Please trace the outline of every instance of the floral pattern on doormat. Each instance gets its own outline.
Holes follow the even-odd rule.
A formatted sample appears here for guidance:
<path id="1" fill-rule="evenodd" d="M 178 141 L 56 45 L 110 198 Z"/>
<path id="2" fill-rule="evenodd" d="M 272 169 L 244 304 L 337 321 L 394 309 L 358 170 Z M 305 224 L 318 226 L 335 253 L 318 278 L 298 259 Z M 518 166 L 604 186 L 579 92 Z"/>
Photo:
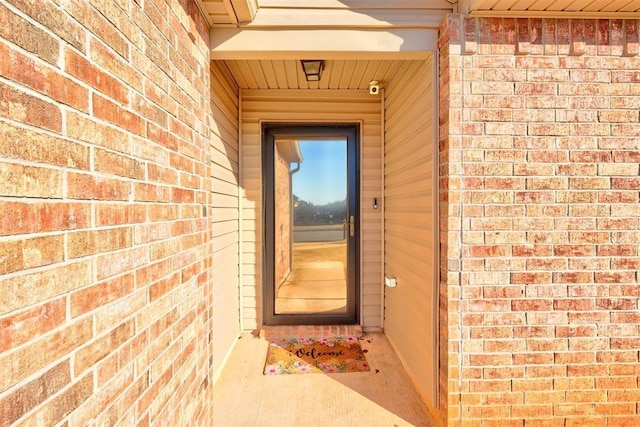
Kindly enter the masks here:
<path id="1" fill-rule="evenodd" d="M 290 338 L 270 342 L 267 355 L 264 371 L 264 375 L 316 373 L 362 372 L 370 370 L 357 337 L 330 337 L 328 338 Z"/>

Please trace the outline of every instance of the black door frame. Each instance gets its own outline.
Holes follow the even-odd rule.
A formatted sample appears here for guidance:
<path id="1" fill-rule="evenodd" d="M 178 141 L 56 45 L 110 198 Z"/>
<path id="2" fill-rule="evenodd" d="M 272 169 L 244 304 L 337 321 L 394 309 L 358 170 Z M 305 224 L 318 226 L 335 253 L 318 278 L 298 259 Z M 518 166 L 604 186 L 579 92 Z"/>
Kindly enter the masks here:
<path id="1" fill-rule="evenodd" d="M 262 139 L 263 217 L 263 324 L 268 325 L 313 325 L 336 324 L 358 324 L 360 312 L 360 190 L 360 125 L 356 123 L 322 124 L 275 123 L 262 123 Z M 353 237 L 348 237 L 348 246 L 347 308 L 346 313 L 292 314 L 275 314 L 274 262 L 275 242 L 274 229 L 275 219 L 274 182 L 274 152 L 275 138 L 283 136 L 307 138 L 342 137 L 347 138 L 347 164 L 348 172 L 347 195 L 348 215 L 353 215 L 355 219 L 355 232 Z"/>

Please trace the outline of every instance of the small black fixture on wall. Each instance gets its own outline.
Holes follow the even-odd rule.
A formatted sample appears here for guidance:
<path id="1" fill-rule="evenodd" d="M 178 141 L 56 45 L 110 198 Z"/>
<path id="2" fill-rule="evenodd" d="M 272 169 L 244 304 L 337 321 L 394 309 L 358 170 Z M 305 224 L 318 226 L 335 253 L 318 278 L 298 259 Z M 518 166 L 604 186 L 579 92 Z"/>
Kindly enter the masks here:
<path id="1" fill-rule="evenodd" d="M 307 81 L 320 81 L 324 67 L 324 60 L 301 60 L 301 64 Z"/>

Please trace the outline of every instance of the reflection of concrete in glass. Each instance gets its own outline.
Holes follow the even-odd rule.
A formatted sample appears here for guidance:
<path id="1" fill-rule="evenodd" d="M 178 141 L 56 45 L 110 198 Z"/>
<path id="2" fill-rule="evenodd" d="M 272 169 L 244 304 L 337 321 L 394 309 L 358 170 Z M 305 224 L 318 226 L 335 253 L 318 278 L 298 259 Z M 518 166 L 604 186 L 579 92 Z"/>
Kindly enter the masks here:
<path id="1" fill-rule="evenodd" d="M 331 242 L 344 240 L 346 237 L 346 228 L 344 222 L 343 224 L 331 225 L 309 226 L 293 226 L 293 242 Z"/>
<path id="2" fill-rule="evenodd" d="M 347 278 L 347 229 L 346 225 L 347 211 L 346 198 L 347 184 L 346 140 L 318 141 L 277 140 L 275 154 L 275 208 L 276 310 L 277 314 L 346 313 Z"/>
<path id="3" fill-rule="evenodd" d="M 347 289 L 346 274 L 346 241 L 337 243 L 294 243 L 293 248 L 293 269 L 284 282 L 278 287 L 276 295 L 276 313 L 302 314 L 311 313 L 346 313 L 346 293 Z"/>

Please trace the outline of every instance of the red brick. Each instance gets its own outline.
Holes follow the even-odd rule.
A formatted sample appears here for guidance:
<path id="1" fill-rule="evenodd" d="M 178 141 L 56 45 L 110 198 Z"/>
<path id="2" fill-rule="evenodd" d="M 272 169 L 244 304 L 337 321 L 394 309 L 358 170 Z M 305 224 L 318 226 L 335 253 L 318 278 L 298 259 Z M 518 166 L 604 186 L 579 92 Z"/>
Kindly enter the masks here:
<path id="1" fill-rule="evenodd" d="M 606 243 L 610 241 L 610 237 L 609 233 L 605 232 L 569 232 L 569 242 L 576 244 L 585 243 Z"/>
<path id="2" fill-rule="evenodd" d="M 122 180 L 93 175 L 71 172 L 67 174 L 67 197 L 75 199 L 119 200 L 128 201 L 131 193 L 131 185 L 127 182 Z"/>
<path id="3" fill-rule="evenodd" d="M 514 354 L 513 357 L 513 364 L 518 365 L 534 365 L 538 364 L 543 365 L 548 365 L 553 363 L 554 354 L 551 352 L 535 352 L 530 353 Z"/>
<path id="4" fill-rule="evenodd" d="M 134 287 L 133 274 L 127 274 L 113 279 L 97 283 L 89 287 L 86 287 L 72 293 L 70 297 L 70 312 L 72 317 L 79 316 L 123 297 L 133 291 Z"/>
<path id="5" fill-rule="evenodd" d="M 101 226 L 131 224 L 141 223 L 145 221 L 146 217 L 146 207 L 141 204 L 119 204 L 101 203 L 96 206 L 96 225 Z"/>
<path id="6" fill-rule="evenodd" d="M 181 244 L 179 239 L 173 239 L 169 240 L 165 240 L 152 244 L 149 249 L 149 255 L 151 260 L 153 261 L 165 258 L 170 256 L 178 252 Z"/>
<path id="7" fill-rule="evenodd" d="M 79 375 L 87 369 L 94 365 L 116 349 L 133 336 L 134 332 L 134 320 L 120 324 L 107 334 L 93 341 L 86 346 L 78 350 L 74 358 L 74 374 Z"/>
<path id="8" fill-rule="evenodd" d="M 4 391 L 15 384 L 60 358 L 66 355 L 89 340 L 92 335 L 92 319 L 84 319 L 54 333 L 33 341 L 16 351 L 0 356 L 0 390 Z"/>
<path id="9" fill-rule="evenodd" d="M 597 221 L 599 229 L 606 230 L 634 230 L 638 229 L 638 218 L 614 218 L 612 219 L 602 218 Z"/>
<path id="10" fill-rule="evenodd" d="M 164 295 L 174 289 L 182 283 L 180 279 L 180 273 L 176 273 L 172 275 L 155 283 L 149 287 L 149 297 L 151 302 Z"/>
<path id="11" fill-rule="evenodd" d="M 31 239 L 9 240 L 0 242 L 0 274 L 8 273 L 25 269 L 43 266 L 53 264 L 64 260 L 64 240 L 62 235 L 54 235 L 52 236 L 36 237 Z"/>
<path id="12" fill-rule="evenodd" d="M 54 104 L 20 91 L 3 83 L 0 83 L 0 116 L 16 121 L 56 132 L 60 132 L 62 128 L 62 115 L 59 107 Z"/>
<path id="13" fill-rule="evenodd" d="M 44 163 L 51 165 L 71 168 L 88 169 L 89 163 L 89 148 L 58 138 L 14 126 L 8 123 L 0 122 L 0 154 L 8 158 L 13 158 Z"/>
<path id="14" fill-rule="evenodd" d="M 96 273 L 96 278 L 99 280 L 105 279 L 123 273 L 133 271 L 137 268 L 148 263 L 147 248 L 143 247 L 137 247 L 133 248 L 111 253 L 107 253 L 98 257 L 95 263 Z"/>
<path id="15" fill-rule="evenodd" d="M 584 311 L 593 310 L 595 307 L 595 301 L 592 299 L 566 298 L 568 299 L 558 299 L 553 302 L 553 306 L 555 310 L 580 311 Z"/>
<path id="16" fill-rule="evenodd" d="M 49 370 L 39 377 L 31 381 L 25 385 L 13 391 L 0 400 L 0 419 L 4 425 L 10 425 L 16 421 L 33 408 L 55 394 L 71 381 L 71 374 L 68 360 L 57 365 Z"/>
<path id="17" fill-rule="evenodd" d="M 58 61 L 58 43 L 55 38 L 42 29 L 14 13 L 4 6 L 0 7 L 0 36 L 9 41 L 36 55 L 45 61 L 53 65 Z M 1 56 L 6 58 L 5 53 Z"/>
<path id="18" fill-rule="evenodd" d="M 62 198 L 62 173 L 57 170 L 47 168 L 21 165 L 22 164 L 0 163 L 0 195 L 4 196 L 25 197 L 54 198 Z"/>
<path id="19" fill-rule="evenodd" d="M 171 188 L 171 201 L 174 203 L 194 203 L 194 194 L 193 190 L 177 188 Z"/>
<path id="20" fill-rule="evenodd" d="M 119 154 L 103 150 L 97 149 L 94 152 L 94 162 L 96 171 L 133 179 L 140 180 L 144 179 L 145 171 L 142 163 L 132 158 L 123 156 Z"/>
<path id="21" fill-rule="evenodd" d="M 613 161 L 623 163 L 632 163 L 635 167 L 640 161 L 640 151 L 613 151 Z"/>
<path id="22" fill-rule="evenodd" d="M 106 304 L 94 310 L 94 317 L 96 324 L 96 334 L 101 334 L 111 329 L 113 324 L 118 324 L 127 320 L 133 316 L 143 308 L 147 302 L 147 293 L 145 289 L 141 289 L 113 301 L 113 303 Z"/>
<path id="23" fill-rule="evenodd" d="M 611 178 L 611 188 L 616 189 L 640 190 L 640 178 Z"/>
<path id="24" fill-rule="evenodd" d="M 528 299 L 526 300 L 513 300 L 511 304 L 511 309 L 514 311 L 549 311 L 553 309 L 553 301 L 545 299 Z"/>
<path id="25" fill-rule="evenodd" d="M 86 112 L 88 108 L 89 95 L 88 90 L 59 73 L 57 69 L 48 66 L 38 62 L 31 58 L 21 54 L 15 50 L 11 50 L 6 46 L 2 45 L 0 48 L 0 55 L 5 59 L 0 64 L 0 73 L 10 79 L 25 85 L 34 90 L 57 101 L 75 108 L 82 111 Z M 34 34 L 38 34 L 41 30 L 33 28 Z M 57 55 L 58 48 L 56 43 L 54 56 Z"/>
<path id="26" fill-rule="evenodd" d="M 64 40 L 77 48 L 82 49 L 86 35 L 83 27 L 62 10 L 55 2 L 50 2 L 39 0 L 30 1 L 18 0 L 12 4 Z M 25 37 L 29 37 L 31 33 L 22 35 Z"/>
<path id="27" fill-rule="evenodd" d="M 66 305 L 64 299 L 56 299 L 29 309 L 15 313 L 10 314 L 0 319 L 0 353 L 19 346 L 33 340 L 46 333 L 62 325 L 66 319 Z"/>
<path id="28" fill-rule="evenodd" d="M 525 284 L 538 283 L 551 283 L 551 273 L 543 272 L 527 272 L 525 273 L 511 273 L 511 283 L 521 283 Z"/>
<path id="29" fill-rule="evenodd" d="M 147 125 L 147 136 L 149 140 L 157 143 L 171 150 L 178 150 L 178 142 L 177 138 L 173 134 L 158 126 L 153 123 L 149 122 Z"/>
<path id="30" fill-rule="evenodd" d="M 3 290 L 0 294 L 0 313 L 7 313 L 57 296 L 86 285 L 91 282 L 91 263 L 86 261 L 36 272 L 30 274 L 7 277 L 0 279 L 0 286 Z M 58 279 L 65 276 L 65 280 Z"/>
<path id="31" fill-rule="evenodd" d="M 130 63 L 125 60 L 129 57 L 126 43 L 121 50 L 124 54 L 114 51 L 120 49 L 112 44 L 108 47 L 103 42 L 96 38 L 91 38 L 89 46 L 89 52 L 88 56 L 93 63 L 104 70 L 109 72 L 124 82 L 130 87 L 141 93 L 144 91 L 141 75 L 139 71 L 132 67 Z M 127 27 L 120 27 L 119 30 L 127 31 Z M 135 28 L 132 24 L 129 28 Z M 114 8 L 110 10 L 118 10 Z"/>
<path id="32" fill-rule="evenodd" d="M 178 185 L 179 174 L 173 169 L 154 164 L 148 164 L 148 177 L 149 181 L 161 182 L 174 185 Z"/>
<path id="33" fill-rule="evenodd" d="M 104 120 L 123 129 L 138 135 L 144 135 L 145 126 L 144 121 L 140 116 L 105 98 L 99 95 L 94 93 L 92 98 L 93 106 L 93 113 L 96 117 Z"/>
<path id="34" fill-rule="evenodd" d="M 69 48 L 65 50 L 65 71 L 84 82 L 118 102 L 124 104 L 128 103 L 128 91 L 125 85 L 118 81 L 114 78 L 89 62 L 85 57 L 79 54 L 73 49 Z"/>
<path id="35" fill-rule="evenodd" d="M 79 139 L 86 142 L 121 152 L 128 153 L 130 144 L 128 135 L 121 130 L 116 128 L 107 126 L 92 119 L 72 112 L 68 112 L 66 126 L 68 136 Z"/>
<path id="36" fill-rule="evenodd" d="M 168 122 L 168 117 L 167 113 L 152 102 L 134 92 L 132 96 L 132 100 L 131 105 L 134 112 L 147 119 L 149 124 L 154 123 L 158 125 L 162 128 L 167 128 Z"/>
<path id="37" fill-rule="evenodd" d="M 553 326 L 526 326 L 522 327 L 514 327 L 514 333 L 513 331 L 515 337 L 536 338 L 540 338 L 549 337 L 553 336 Z"/>
<path id="38" fill-rule="evenodd" d="M 566 260 L 559 258 L 528 258 L 527 261 L 527 270 L 561 270 L 566 269 Z"/>
<path id="39" fill-rule="evenodd" d="M 123 391 L 118 399 L 113 402 L 98 418 L 97 424 L 102 425 L 117 425 L 119 420 L 122 419 L 126 412 L 132 408 L 135 402 L 150 385 L 150 381 L 148 372 L 145 372 L 132 384 Z"/>
<path id="40" fill-rule="evenodd" d="M 557 169 L 558 175 L 577 176 L 582 176 L 597 175 L 598 165 L 592 164 L 585 164 L 579 163 L 577 164 L 567 164 L 557 165 Z"/>
<path id="41" fill-rule="evenodd" d="M 33 413 L 24 420 L 25 424 L 30 425 L 38 423 L 42 423 L 42 425 L 52 425 L 56 424 L 78 407 L 93 393 L 93 378 L 90 374 L 85 376 L 77 382 L 59 394 L 46 405 L 38 411 Z"/>
<path id="42" fill-rule="evenodd" d="M 595 337 L 597 334 L 595 326 L 579 325 L 581 326 L 556 326 L 556 337 Z"/>
<path id="43" fill-rule="evenodd" d="M 571 177 L 569 180 L 569 188 L 572 189 L 586 190 L 607 189 L 612 188 L 612 178 L 585 178 Z"/>

